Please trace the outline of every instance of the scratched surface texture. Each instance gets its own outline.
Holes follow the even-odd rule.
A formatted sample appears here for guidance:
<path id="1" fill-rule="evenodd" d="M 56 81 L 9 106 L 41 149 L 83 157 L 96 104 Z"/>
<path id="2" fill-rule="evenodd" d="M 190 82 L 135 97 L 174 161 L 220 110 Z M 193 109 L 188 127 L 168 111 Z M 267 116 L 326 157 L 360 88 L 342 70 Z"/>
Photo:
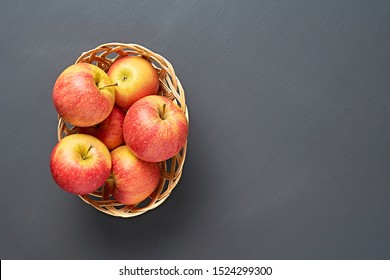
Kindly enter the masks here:
<path id="1" fill-rule="evenodd" d="M 0 12 L 0 115 L 1 127 L 0 150 L 1 189 L 0 202 L 0 259 L 390 259 L 390 251 L 390 1 L 314 1 L 310 0 L 280 1 L 15 1 L 2 1 Z M 76 197 L 60 190 L 52 180 L 49 169 L 49 156 L 56 141 L 56 113 L 52 104 L 51 91 L 57 75 L 84 51 L 107 42 L 138 43 L 163 55 L 173 64 L 186 92 L 191 121 L 188 153 L 181 181 L 167 201 L 157 209 L 133 219 L 114 218 L 99 212 Z"/>

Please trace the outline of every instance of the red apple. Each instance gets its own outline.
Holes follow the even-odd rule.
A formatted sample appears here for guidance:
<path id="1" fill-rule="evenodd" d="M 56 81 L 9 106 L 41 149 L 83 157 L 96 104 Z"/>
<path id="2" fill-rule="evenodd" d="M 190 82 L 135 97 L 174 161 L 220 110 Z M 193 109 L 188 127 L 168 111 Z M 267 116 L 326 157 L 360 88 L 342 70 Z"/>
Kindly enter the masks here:
<path id="1" fill-rule="evenodd" d="M 134 205 L 139 203 L 146 199 L 154 190 L 157 186 L 160 179 L 160 169 L 158 163 L 145 162 L 137 158 L 125 144 L 111 151 L 112 167 L 112 174 L 115 184 L 113 195 L 118 202 L 128 205 Z"/>
<path id="2" fill-rule="evenodd" d="M 101 69 L 93 64 L 83 63 L 79 63 L 70 66 L 63 71 L 56 80 L 53 90 L 52 96 L 55 108 L 60 116 L 67 122 L 76 126 L 84 127 L 96 125 L 108 117 L 115 103 L 115 91 L 113 83 L 107 74 Z"/>
<path id="3" fill-rule="evenodd" d="M 119 59 L 114 62 L 107 73 L 113 82 L 119 84 L 115 89 L 115 100 L 116 104 L 125 109 L 127 109 L 135 102 L 144 96 L 157 94 L 159 87 L 159 78 L 156 70 L 149 61 L 142 57 L 138 56 L 127 56 Z"/>
<path id="4" fill-rule="evenodd" d="M 80 127 L 78 130 L 79 133 L 88 134 L 94 136 L 100 140 L 106 145 L 109 150 L 112 150 L 124 144 L 123 133 L 123 124 L 125 116 L 125 111 L 121 108 L 119 106 L 115 105 L 109 116 L 102 122 L 94 126 L 88 127 Z"/>
<path id="5" fill-rule="evenodd" d="M 188 129 L 188 122 L 184 113 L 173 101 L 163 96 L 156 95 L 147 96 L 139 100 L 130 107 L 126 114 L 123 127 L 124 139 L 126 144 L 138 158 L 145 161 L 152 162 L 158 162 L 166 160 L 172 157 L 180 151 L 187 141 Z"/>
<path id="6" fill-rule="evenodd" d="M 106 146 L 99 140 L 93 136 L 82 134 L 72 134 L 67 136 L 57 143 L 52 152 L 50 162 L 51 173 L 54 180 L 62 189 L 73 194 L 82 195 L 90 193 L 102 186 L 110 174 L 112 164 L 110 154 Z"/>

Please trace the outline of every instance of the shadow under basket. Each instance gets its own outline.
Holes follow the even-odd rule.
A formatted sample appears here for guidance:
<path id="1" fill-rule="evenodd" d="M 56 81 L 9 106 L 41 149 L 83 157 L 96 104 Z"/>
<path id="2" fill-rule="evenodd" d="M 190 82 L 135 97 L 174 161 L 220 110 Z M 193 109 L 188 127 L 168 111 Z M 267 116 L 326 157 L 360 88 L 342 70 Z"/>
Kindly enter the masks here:
<path id="1" fill-rule="evenodd" d="M 169 196 L 180 180 L 186 155 L 187 145 L 187 141 L 180 152 L 170 159 L 159 163 L 161 172 L 160 180 L 154 191 L 147 199 L 136 205 L 125 205 L 118 202 L 111 194 L 111 190 L 113 186 L 113 180 L 109 178 L 97 191 L 86 195 L 79 196 L 83 201 L 100 211 L 113 216 L 127 218 L 140 215 L 161 205 Z M 127 56 L 141 56 L 147 59 L 154 67 L 157 71 L 159 76 L 160 85 L 158 94 L 169 98 L 175 102 L 181 109 L 189 122 L 189 116 L 187 107 L 185 101 L 185 96 L 183 88 L 171 64 L 162 56 L 149 50 L 142 46 L 135 44 L 113 43 L 108 43 L 99 46 L 93 49 L 82 53 L 75 63 L 88 63 L 96 65 L 104 71 L 107 72 L 113 62 L 120 58 Z M 59 141 L 68 135 L 77 133 L 77 128 L 65 122 L 59 114 L 58 119 L 57 137 Z"/>

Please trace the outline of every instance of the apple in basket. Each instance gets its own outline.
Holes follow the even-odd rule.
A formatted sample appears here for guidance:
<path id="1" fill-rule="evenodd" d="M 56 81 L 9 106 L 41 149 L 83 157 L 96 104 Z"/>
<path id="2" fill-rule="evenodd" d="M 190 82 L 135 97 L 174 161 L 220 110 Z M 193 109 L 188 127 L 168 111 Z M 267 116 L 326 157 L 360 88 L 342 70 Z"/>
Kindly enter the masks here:
<path id="1" fill-rule="evenodd" d="M 160 179 L 160 168 L 158 163 L 146 162 L 139 159 L 134 155 L 126 145 L 123 145 L 111 151 L 112 169 L 112 175 L 114 182 L 113 195 L 118 202 L 128 205 L 134 205 L 139 203 L 146 199 L 154 190 L 157 186 Z"/>
<path id="2" fill-rule="evenodd" d="M 102 122 L 94 126 L 88 127 L 78 127 L 78 133 L 87 134 L 94 136 L 103 142 L 107 147 L 110 151 L 124 144 L 123 133 L 123 124 L 125 116 L 125 111 L 121 108 L 119 106 L 115 105 L 109 116 Z"/>
<path id="3" fill-rule="evenodd" d="M 159 78 L 156 70 L 148 60 L 140 56 L 126 56 L 118 59 L 111 65 L 107 73 L 111 80 L 118 85 L 115 89 L 115 101 L 117 105 L 127 110 L 133 103 L 144 96 L 157 94 L 159 87 Z"/>
<path id="4" fill-rule="evenodd" d="M 64 190 L 73 194 L 82 195 L 90 193 L 102 186 L 110 174 L 112 165 L 111 160 L 110 153 L 105 145 L 94 136 L 83 134 L 70 134 L 56 144 L 51 154 L 50 161 L 50 167 L 52 176 L 55 182 Z"/>
<path id="5" fill-rule="evenodd" d="M 58 113 L 64 121 L 76 126 L 83 127 L 96 125 L 108 117 L 115 103 L 115 92 L 114 85 L 109 76 L 101 69 L 93 64 L 83 63 L 79 63 L 70 66 L 63 71 L 56 80 L 53 90 L 52 96 L 54 105 Z"/>
<path id="6" fill-rule="evenodd" d="M 126 144 L 136 156 L 142 160 L 150 162 L 160 162 L 168 159 L 172 157 L 180 151 L 187 141 L 188 129 L 188 122 L 182 109 L 170 99 L 166 97 L 158 95 L 150 95 L 142 98 L 133 104 L 129 109 L 126 114 L 123 127 L 124 140 Z"/>

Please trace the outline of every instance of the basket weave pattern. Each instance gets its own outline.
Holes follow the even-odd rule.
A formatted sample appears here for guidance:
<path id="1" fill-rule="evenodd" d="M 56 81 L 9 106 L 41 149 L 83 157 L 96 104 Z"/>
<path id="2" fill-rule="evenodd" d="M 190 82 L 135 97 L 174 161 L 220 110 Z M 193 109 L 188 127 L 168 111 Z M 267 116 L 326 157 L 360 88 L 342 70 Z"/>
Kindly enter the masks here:
<path id="1" fill-rule="evenodd" d="M 81 199 L 98 210 L 113 216 L 127 218 L 137 216 L 157 207 L 165 201 L 179 182 L 181 176 L 186 155 L 187 144 L 186 142 L 181 151 L 172 158 L 166 161 L 159 163 L 161 172 L 159 183 L 153 193 L 144 201 L 137 205 L 124 205 L 116 201 L 111 194 L 111 190 L 113 186 L 113 179 L 110 178 L 96 191 L 87 195 L 79 195 Z M 149 50 L 142 46 L 136 44 L 108 43 L 99 46 L 93 49 L 82 53 L 75 63 L 88 63 L 96 65 L 104 71 L 107 72 L 113 62 L 120 58 L 127 56 L 142 56 L 151 62 L 158 73 L 160 83 L 159 94 L 169 98 L 175 102 L 182 110 L 189 122 L 189 115 L 185 100 L 184 90 L 171 64 L 162 56 Z M 77 128 L 65 122 L 59 114 L 57 132 L 58 141 L 70 134 L 77 133 Z"/>

